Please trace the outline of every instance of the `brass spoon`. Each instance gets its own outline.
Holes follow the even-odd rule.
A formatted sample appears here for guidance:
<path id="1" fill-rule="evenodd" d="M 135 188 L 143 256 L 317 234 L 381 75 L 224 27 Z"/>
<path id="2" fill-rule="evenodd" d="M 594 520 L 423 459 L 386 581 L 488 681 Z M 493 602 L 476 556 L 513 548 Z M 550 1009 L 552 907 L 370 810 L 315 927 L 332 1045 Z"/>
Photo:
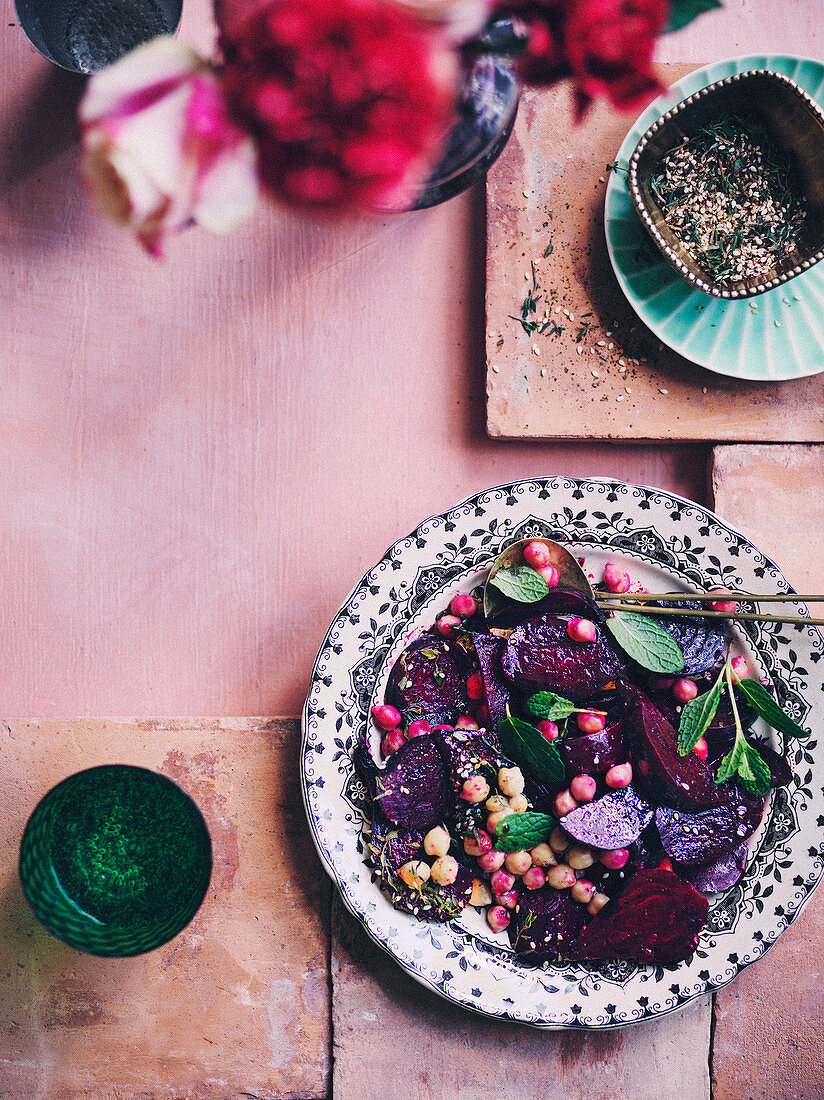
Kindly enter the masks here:
<path id="1" fill-rule="evenodd" d="M 562 545 L 545 538 L 524 539 L 509 546 L 495 559 L 484 587 L 483 608 L 487 621 L 507 598 L 489 583 L 501 567 L 523 564 L 523 550 L 529 543 L 538 542 L 548 548 L 550 563 L 559 573 L 559 587 L 579 591 L 585 595 L 604 611 L 630 610 L 635 613 L 667 617 L 693 617 L 748 621 L 792 623 L 807 625 L 824 625 L 824 620 L 797 616 L 775 616 L 736 612 L 724 612 L 685 608 L 670 608 L 642 606 L 654 600 L 682 601 L 686 600 L 707 601 L 722 599 L 729 592 L 729 597 L 755 602 L 762 600 L 766 602 L 824 601 L 824 595 L 807 596 L 792 594 L 760 595 L 727 590 L 722 594 L 665 593 L 657 594 L 635 593 L 596 595 L 584 571 L 573 554 Z M 505 637 L 512 631 L 491 627 L 491 632 Z"/>

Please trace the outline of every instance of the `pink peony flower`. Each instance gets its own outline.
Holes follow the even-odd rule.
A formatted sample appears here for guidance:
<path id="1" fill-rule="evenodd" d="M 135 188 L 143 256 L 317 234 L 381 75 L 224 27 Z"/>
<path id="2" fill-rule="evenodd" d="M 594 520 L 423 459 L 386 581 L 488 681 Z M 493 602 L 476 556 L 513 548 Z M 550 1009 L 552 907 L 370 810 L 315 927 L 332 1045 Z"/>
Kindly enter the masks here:
<path id="1" fill-rule="evenodd" d="M 228 233 L 251 215 L 258 195 L 254 144 L 228 115 L 218 79 L 206 62 L 178 39 L 163 35 L 135 49 L 119 61 L 91 77 L 80 107 L 84 174 L 98 209 L 113 221 L 131 228 L 145 248 L 154 255 L 160 255 L 165 237 L 195 223 L 215 233 Z"/>
<path id="2" fill-rule="evenodd" d="M 651 66 L 656 39 L 664 30 L 669 16 L 668 0 L 499 0 L 497 11 L 520 17 L 527 25 L 529 37 L 525 52 L 519 57 L 518 64 L 522 79 L 531 84 L 548 85 L 568 77 L 574 81 L 579 116 L 583 115 L 593 99 L 603 97 L 620 110 L 640 110 L 662 87 Z"/>
<path id="3" fill-rule="evenodd" d="M 221 41 L 225 57 L 224 79 L 228 100 L 236 117 L 257 140 L 261 180 L 274 195 L 294 205 L 335 210 L 404 208 L 412 200 L 415 183 L 426 174 L 451 121 L 457 89 L 457 59 L 444 34 L 388 0 L 270 0 L 247 15 L 229 12 L 229 5 L 224 5 Z"/>

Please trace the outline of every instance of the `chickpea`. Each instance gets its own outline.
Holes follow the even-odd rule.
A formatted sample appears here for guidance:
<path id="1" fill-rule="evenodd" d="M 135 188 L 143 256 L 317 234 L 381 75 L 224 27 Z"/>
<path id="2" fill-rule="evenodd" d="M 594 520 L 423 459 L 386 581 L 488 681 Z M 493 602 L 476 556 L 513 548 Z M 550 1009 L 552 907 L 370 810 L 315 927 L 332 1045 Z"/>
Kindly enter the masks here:
<path id="1" fill-rule="evenodd" d="M 454 857 L 447 855 L 441 855 L 433 864 L 431 870 L 431 877 L 438 885 L 445 886 L 453 884 L 458 876 L 459 868 L 458 862 Z"/>
<path id="2" fill-rule="evenodd" d="M 510 873 L 520 876 L 524 874 L 532 865 L 532 858 L 530 853 L 525 850 L 520 850 L 507 854 L 505 861 L 505 866 Z"/>
<path id="3" fill-rule="evenodd" d="M 557 865 L 557 859 L 550 846 L 544 842 L 532 849 L 531 853 L 533 864 L 539 867 L 545 868 Z"/>
<path id="4" fill-rule="evenodd" d="M 516 813 L 523 813 L 529 808 L 529 802 L 525 795 L 521 793 L 510 798 L 509 803 L 512 810 Z"/>
<path id="5" fill-rule="evenodd" d="M 492 795 L 486 800 L 485 807 L 490 813 L 500 812 L 510 808 L 509 800 L 501 795 Z"/>
<path id="6" fill-rule="evenodd" d="M 576 881 L 575 874 L 572 868 L 564 864 L 550 868 L 547 873 L 546 880 L 547 884 L 553 888 L 559 890 L 567 889 L 573 885 Z"/>
<path id="7" fill-rule="evenodd" d="M 500 792 L 508 797 L 520 794 L 524 791 L 525 785 L 525 780 L 522 771 L 518 766 L 511 768 L 501 768 L 498 773 L 497 779 Z"/>
<path id="8" fill-rule="evenodd" d="M 442 826 L 436 826 L 428 831 L 424 838 L 423 844 L 424 850 L 427 855 L 439 857 L 444 856 L 448 853 L 450 845 L 450 835 L 446 829 Z"/>
<path id="9" fill-rule="evenodd" d="M 555 826 L 549 839 L 549 845 L 553 852 L 559 855 L 566 851 L 571 843 L 569 835 L 559 826 Z"/>
<path id="10" fill-rule="evenodd" d="M 600 892 L 596 892 L 593 896 L 588 906 L 588 912 L 593 916 L 597 914 L 607 903 L 610 900 L 608 896 Z"/>
<path id="11" fill-rule="evenodd" d="M 486 824 L 488 832 L 494 835 L 500 822 L 514 813 L 513 809 L 509 806 L 504 810 L 498 811 L 489 815 Z"/>
<path id="12" fill-rule="evenodd" d="M 585 904 L 589 904 L 595 894 L 595 888 L 592 883 L 584 879 L 580 879 L 572 886 L 571 893 L 572 898 L 576 901 Z"/>
<path id="13" fill-rule="evenodd" d="M 492 902 L 492 894 L 488 884 L 482 880 L 475 878 L 473 882 L 469 904 L 476 907 L 489 906 Z"/>
<path id="14" fill-rule="evenodd" d="M 431 870 L 428 864 L 423 861 L 417 860 L 413 860 L 404 864 L 398 871 L 399 876 L 408 887 L 415 889 L 419 889 L 430 878 Z"/>
<path id="15" fill-rule="evenodd" d="M 569 866 L 576 870 L 582 870 L 591 867 L 595 862 L 595 857 L 590 848 L 580 845 L 573 844 L 567 851 L 566 856 L 566 860 Z"/>
<path id="16" fill-rule="evenodd" d="M 487 781 L 483 776 L 477 775 L 473 775 L 466 779 L 461 790 L 460 797 L 472 804 L 476 804 L 485 801 L 491 792 Z"/>

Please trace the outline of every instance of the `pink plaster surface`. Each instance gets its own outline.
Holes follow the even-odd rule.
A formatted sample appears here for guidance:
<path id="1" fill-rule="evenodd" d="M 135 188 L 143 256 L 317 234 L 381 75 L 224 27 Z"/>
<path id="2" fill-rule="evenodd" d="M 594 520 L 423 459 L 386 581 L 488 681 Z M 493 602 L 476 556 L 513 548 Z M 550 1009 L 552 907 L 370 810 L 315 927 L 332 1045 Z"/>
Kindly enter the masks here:
<path id="1" fill-rule="evenodd" d="M 422 518 L 489 484 L 536 474 L 608 475 L 657 485 L 703 499 L 705 447 L 502 443 L 485 438 L 483 409 L 483 196 L 477 191 L 429 212 L 343 225 L 314 222 L 263 205 L 251 225 L 225 240 L 195 231 L 172 243 L 166 263 L 156 263 L 91 212 L 78 184 L 74 110 L 81 83 L 51 68 L 23 39 L 10 9 L 0 32 L 0 369 L 0 713 L 10 716 L 298 714 L 315 651 L 335 610 L 364 570 Z M 662 59 L 701 58 L 756 47 L 824 53 L 813 5 L 728 0 L 725 10 L 665 45 Z M 205 48 L 212 38 L 205 0 L 188 0 L 183 35 Z"/>

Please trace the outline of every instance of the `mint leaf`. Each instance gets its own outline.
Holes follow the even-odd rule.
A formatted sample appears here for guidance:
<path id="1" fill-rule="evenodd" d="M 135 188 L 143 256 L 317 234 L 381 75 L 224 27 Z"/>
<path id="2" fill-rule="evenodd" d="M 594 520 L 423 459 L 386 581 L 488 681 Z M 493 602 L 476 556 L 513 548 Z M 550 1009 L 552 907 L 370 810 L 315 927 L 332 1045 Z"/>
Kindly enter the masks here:
<path id="1" fill-rule="evenodd" d="M 803 728 L 784 712 L 772 696 L 760 682 L 747 678 L 736 682 L 736 686 L 743 693 L 757 713 L 775 729 L 789 736 L 802 739 L 810 736 L 810 732 Z"/>
<path id="2" fill-rule="evenodd" d="M 497 730 L 504 753 L 529 772 L 535 779 L 547 783 L 562 781 L 565 774 L 565 768 L 559 752 L 555 745 L 547 741 L 535 727 L 509 715 L 498 724 Z"/>
<path id="3" fill-rule="evenodd" d="M 721 7 L 721 0 L 670 0 L 670 19 L 665 31 L 670 33 L 681 29 L 701 14 Z"/>
<path id="4" fill-rule="evenodd" d="M 738 768 L 741 757 L 747 742 L 737 734 L 736 739 L 732 748 L 728 754 L 724 756 L 718 768 L 716 775 L 715 782 L 719 784 L 729 779 L 737 773 Z"/>
<path id="5" fill-rule="evenodd" d="M 678 643 L 664 628 L 645 615 L 631 612 L 618 611 L 606 620 L 606 625 L 618 645 L 640 666 L 655 673 L 670 674 L 681 671 L 684 667 L 684 658 Z"/>
<path id="6" fill-rule="evenodd" d="M 531 696 L 526 703 L 527 709 L 538 718 L 557 722 L 566 718 L 576 711 L 575 704 L 569 700 L 554 693 L 546 691 L 541 691 Z"/>
<path id="7" fill-rule="evenodd" d="M 756 748 L 744 741 L 744 747 L 741 753 L 738 764 L 738 782 L 750 792 L 758 794 L 764 794 L 769 790 L 771 777 L 769 768 Z"/>
<path id="8" fill-rule="evenodd" d="M 710 690 L 687 703 L 682 711 L 679 727 L 678 747 L 680 755 L 685 756 L 692 751 L 699 739 L 703 736 L 716 714 L 724 684 L 724 670 L 723 670 Z"/>
<path id="9" fill-rule="evenodd" d="M 531 603 L 536 602 L 548 595 L 549 591 L 548 583 L 537 571 L 526 565 L 511 567 L 507 566 L 499 569 L 489 580 L 489 584 L 495 587 L 505 595 L 518 602 L 525 603 Z"/>
<path id="10" fill-rule="evenodd" d="M 495 848 L 504 852 L 510 852 L 533 848 L 543 842 L 548 840 L 555 826 L 555 819 L 548 815 L 536 812 L 512 813 L 499 822 L 495 830 Z"/>

